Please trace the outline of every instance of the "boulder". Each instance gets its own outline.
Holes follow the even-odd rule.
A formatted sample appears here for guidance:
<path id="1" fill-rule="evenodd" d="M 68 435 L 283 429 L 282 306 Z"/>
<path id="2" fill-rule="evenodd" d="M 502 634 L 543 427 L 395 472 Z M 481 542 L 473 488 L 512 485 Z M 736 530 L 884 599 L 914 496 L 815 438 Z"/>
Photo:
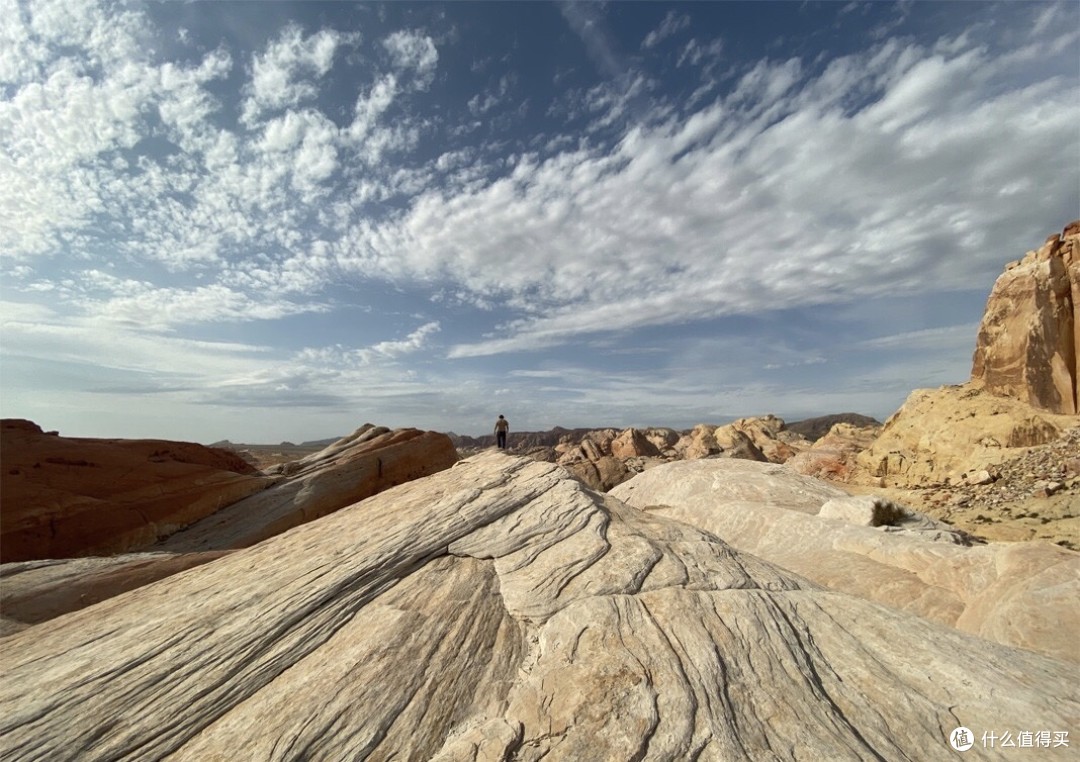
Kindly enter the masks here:
<path id="1" fill-rule="evenodd" d="M 271 488 L 234 503 L 175 534 L 156 546 L 155 550 L 178 553 L 201 552 L 245 547 L 332 512 L 396 485 L 449 468 L 459 459 L 451 438 L 445 434 L 408 428 L 393 430 L 366 424 L 352 434 L 303 459 L 284 464 L 280 467 L 281 480 Z"/>
<path id="2" fill-rule="evenodd" d="M 717 427 L 706 424 L 698 424 L 689 432 L 681 437 L 673 447 L 680 458 L 689 460 L 709 457 L 720 453 L 722 449 L 713 435 Z"/>
<path id="3" fill-rule="evenodd" d="M 650 457 L 659 457 L 660 451 L 655 444 L 646 437 L 645 433 L 633 428 L 624 431 L 612 441 L 610 447 L 611 455 L 617 458 Z"/>
<path id="4" fill-rule="evenodd" d="M 1080 411 L 1080 388 L 1078 384 L 1078 358 L 1080 354 L 1080 220 L 1067 227 L 1062 235 L 1052 235 L 1040 249 L 1029 252 L 1021 261 L 1009 264 L 993 286 L 980 327 L 973 359 L 971 379 L 995 394 L 1011 397 L 1051 413 L 1075 415 Z"/>
<path id="5" fill-rule="evenodd" d="M 713 439 L 719 449 L 719 456 L 727 458 L 734 458 L 759 461 L 767 461 L 768 459 L 752 438 L 745 432 L 731 424 L 718 427 L 712 433 Z"/>
<path id="6" fill-rule="evenodd" d="M 648 428 L 643 431 L 646 439 L 660 452 L 671 450 L 679 440 L 680 436 L 678 432 L 673 429 L 667 428 Z"/>
<path id="7" fill-rule="evenodd" d="M 73 438 L 45 433 L 33 422 L 7 418 L 0 423 L 0 554 L 5 562 L 119 553 L 150 546 L 156 541 L 235 502 L 265 489 L 273 481 L 234 453 L 197 444 L 176 441 Z"/>
<path id="8" fill-rule="evenodd" d="M 742 418 L 733 422 L 730 426 L 746 435 L 765 460 L 776 463 L 784 463 L 796 454 L 810 447 L 812 443 L 800 434 L 788 430 L 784 420 L 774 415 L 770 414 L 763 416 Z M 719 430 L 716 435 L 719 441 L 721 437 Z"/>
<path id="9" fill-rule="evenodd" d="M 798 434 L 786 431 L 784 421 L 773 415 L 743 418 L 722 426 L 697 425 L 673 445 L 678 457 L 689 460 L 716 456 L 760 461 L 783 462 L 810 446 L 810 442 Z"/>
<path id="10" fill-rule="evenodd" d="M 564 468 L 575 478 L 591 488 L 599 491 L 604 492 L 634 476 L 635 472 L 628 468 L 625 461 L 610 455 L 605 455 L 593 460 L 577 460 L 564 464 Z"/>
<path id="11" fill-rule="evenodd" d="M 882 498 L 850 497 L 843 491 L 780 466 L 743 461 L 709 460 L 676 462 L 650 469 L 610 491 L 612 496 L 656 515 L 683 521 L 713 533 L 739 550 L 755 555 L 833 589 L 851 593 L 1004 644 L 1034 650 L 1072 661 L 1080 661 L 1073 634 L 1080 629 L 1080 554 L 1046 543 L 971 545 L 966 534 Z"/>
<path id="12" fill-rule="evenodd" d="M 885 498 L 869 495 L 832 498 L 821 505 L 817 515 L 821 518 L 834 519 L 861 526 L 873 527 L 897 525 L 906 518 L 907 511 L 901 506 Z"/>
<path id="13" fill-rule="evenodd" d="M 250 759 L 568 760 L 599 759 L 929 759 L 943 757 L 953 728 L 1073 728 L 1080 711 L 1080 670 L 1068 662 L 988 642 L 842 593 L 829 591 L 728 546 L 711 534 L 590 491 L 555 466 L 489 451 L 425 479 L 414 480 L 256 545 L 5 638 L 0 700 L 0 753 L 9 760 Z M 1069 759 L 1072 748 L 1040 748 L 1039 759 Z"/>

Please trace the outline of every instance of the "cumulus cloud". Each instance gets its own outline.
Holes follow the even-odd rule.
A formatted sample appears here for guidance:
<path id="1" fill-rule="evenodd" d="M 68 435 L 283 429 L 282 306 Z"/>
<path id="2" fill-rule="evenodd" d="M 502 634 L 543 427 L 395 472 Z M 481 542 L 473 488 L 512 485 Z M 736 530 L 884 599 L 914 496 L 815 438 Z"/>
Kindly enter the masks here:
<path id="1" fill-rule="evenodd" d="M 260 119 L 263 113 L 297 105 L 316 96 L 318 92 L 316 81 L 330 71 L 338 46 L 352 38 L 330 29 L 324 29 L 305 37 L 301 28 L 294 24 L 286 27 L 277 38 L 268 45 L 264 52 L 253 57 L 250 82 L 246 88 L 247 96 L 242 107 L 242 121 L 250 126 Z"/>
<path id="2" fill-rule="evenodd" d="M 383 40 L 383 46 L 390 55 L 396 69 L 411 73 L 413 86 L 419 89 L 425 89 L 430 86 L 436 71 L 438 60 L 438 53 L 433 40 L 428 36 L 416 30 L 402 30 L 391 34 Z"/>

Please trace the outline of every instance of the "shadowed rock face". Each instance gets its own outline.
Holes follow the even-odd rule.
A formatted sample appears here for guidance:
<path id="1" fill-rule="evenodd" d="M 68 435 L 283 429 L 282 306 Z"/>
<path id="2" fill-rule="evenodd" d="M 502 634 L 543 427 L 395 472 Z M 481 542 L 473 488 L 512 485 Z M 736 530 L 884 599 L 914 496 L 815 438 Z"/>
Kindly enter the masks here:
<path id="1" fill-rule="evenodd" d="M 2 516 L 0 557 L 6 562 L 115 553 L 152 545 L 158 538 L 268 486 L 272 482 L 234 453 L 191 443 L 157 440 L 118 440 L 71 438 L 45 433 L 32 422 L 8 419 L 0 423 L 0 509 Z"/>
<path id="2" fill-rule="evenodd" d="M 72 611 L 78 610 L 158 580 L 219 558 L 227 551 L 219 552 L 178 554 L 158 553 L 137 553 L 114 556 L 55 560 L 43 560 L 6 564 L 0 567 L 3 583 L 0 587 L 0 636 L 7 635 Z"/>
<path id="3" fill-rule="evenodd" d="M 973 360 L 972 380 L 980 382 L 993 393 L 1011 397 L 1052 413 L 1074 415 L 1080 412 L 1078 360 L 1080 356 L 1080 220 L 1069 225 L 1061 235 L 1052 235 L 1041 248 L 1010 264 L 994 284 L 980 328 Z"/>
<path id="4" fill-rule="evenodd" d="M 1080 661 L 1074 635 L 1080 628 L 1080 554 L 1046 543 L 995 544 L 969 547 L 962 533 L 881 498 L 849 496 L 835 488 L 780 466 L 733 460 L 676 462 L 654 468 L 613 489 L 610 495 L 631 505 L 711 531 L 736 547 L 834 589 L 851 593 L 1005 644 L 1027 648 L 1072 661 Z"/>
<path id="5" fill-rule="evenodd" d="M 255 546 L 6 638 L 0 698 L 0 748 L 10 760 L 125 759 L 224 760 L 249 759 L 566 760 L 633 759 L 928 759 L 944 757 L 948 733 L 955 727 L 1073 728 L 1080 717 L 1079 671 L 1068 663 L 986 642 L 858 599 L 825 590 L 729 547 L 705 531 L 636 510 L 587 489 L 551 465 L 487 452 L 433 476 L 405 484 Z M 1069 749 L 1045 749 L 1039 758 L 1068 758 Z"/>

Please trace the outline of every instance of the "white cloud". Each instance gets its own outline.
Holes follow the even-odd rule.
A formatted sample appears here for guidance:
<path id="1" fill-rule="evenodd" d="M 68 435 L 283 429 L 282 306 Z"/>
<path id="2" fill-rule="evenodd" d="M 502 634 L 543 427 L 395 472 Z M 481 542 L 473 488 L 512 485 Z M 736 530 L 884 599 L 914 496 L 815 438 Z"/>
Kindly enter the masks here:
<path id="1" fill-rule="evenodd" d="M 389 224 L 355 227 L 346 242 L 348 267 L 373 268 L 391 278 L 450 278 L 481 298 L 503 299 L 523 315 L 494 337 L 452 347 L 452 358 L 551 346 L 581 334 L 895 293 L 968 286 L 974 269 L 990 273 L 1029 244 L 1031 233 L 1060 226 L 1072 212 L 1066 199 L 1075 198 L 1075 176 L 1054 171 L 1048 162 L 1055 155 L 1080 153 L 1075 127 L 1080 109 L 1062 82 L 1053 78 L 1003 89 L 999 81 L 1010 74 L 983 46 L 944 56 L 915 47 L 890 44 L 833 64 L 817 77 L 807 76 L 799 60 L 760 64 L 745 74 L 729 97 L 688 117 L 630 129 L 614 152 L 598 147 L 564 151 L 547 159 L 519 155 L 500 179 L 466 192 L 421 193 L 407 213 Z M 1001 190 L 1038 186 L 1038 196 L 1020 199 Z M 862 106 L 844 111 L 837 106 L 851 97 Z M 1060 199 L 1054 210 L 1044 207 L 1043 198 Z"/>
<path id="2" fill-rule="evenodd" d="M 396 70 L 411 72 L 413 76 L 413 86 L 418 89 L 427 89 L 433 80 L 438 62 L 438 52 L 432 39 L 428 36 L 414 30 L 403 30 L 391 34 L 383 40 L 383 45 L 389 54 Z"/>
<path id="3" fill-rule="evenodd" d="M 102 325 L 111 324 L 154 332 L 166 331 L 175 327 L 208 323 L 271 320 L 302 313 L 327 311 L 327 305 L 307 300 L 302 304 L 282 298 L 271 289 L 257 297 L 225 285 L 216 283 L 193 288 L 157 287 L 147 282 L 118 277 L 98 270 L 87 270 L 54 285 L 55 292 L 68 306 L 76 308 L 86 319 Z"/>
<path id="4" fill-rule="evenodd" d="M 268 347 L 231 342 L 199 341 L 156 333 L 147 333 L 138 326 L 126 327 L 117 323 L 107 324 L 93 318 L 71 318 L 45 306 L 20 304 L 8 301 L 0 303 L 0 313 L 3 317 L 4 356 L 21 356 L 150 374 L 160 379 L 163 385 L 199 385 L 230 374 L 247 372 L 261 355 L 269 353 Z"/>
<path id="5" fill-rule="evenodd" d="M 965 352 L 974 346 L 979 326 L 975 324 L 962 324 L 935 328 L 911 331 L 868 339 L 858 342 L 858 348 L 914 351 L 931 350 L 939 352 L 949 350 L 950 355 L 964 356 Z"/>
<path id="6" fill-rule="evenodd" d="M 418 351 L 426 346 L 431 335 L 440 331 L 440 324 L 437 320 L 424 324 L 411 333 L 403 340 L 386 341 L 380 342 L 365 350 L 360 350 L 359 355 L 367 362 L 371 362 L 375 357 L 395 358 Z"/>
<path id="7" fill-rule="evenodd" d="M 607 77 L 618 81 L 626 76 L 628 68 L 622 57 L 617 51 L 615 42 L 608 33 L 604 21 L 604 9 L 600 4 L 572 2 L 563 0 L 559 5 L 561 13 L 573 32 L 582 40 L 587 52 L 601 72 Z"/>
<path id="8" fill-rule="evenodd" d="M 646 36 L 642 42 L 641 47 L 646 49 L 654 47 L 664 40 L 687 28 L 690 24 L 690 17 L 685 14 L 676 13 L 675 11 L 669 11 L 658 28 L 652 31 Z"/>
<path id="9" fill-rule="evenodd" d="M 480 116 L 485 114 L 504 100 L 511 89 L 517 82 L 517 76 L 513 71 L 501 76 L 495 87 L 487 90 L 481 94 L 474 95 L 467 103 L 470 112 L 475 116 Z"/>
<path id="10" fill-rule="evenodd" d="M 304 101 L 313 99 L 319 93 L 316 81 L 330 70 L 339 45 L 353 43 L 357 38 L 353 35 L 346 35 L 330 29 L 323 29 L 305 38 L 300 27 L 294 24 L 286 27 L 279 36 L 269 44 L 264 52 L 253 57 L 250 83 L 246 86 L 247 97 L 243 104 L 242 121 L 251 127 L 260 119 L 264 111 L 273 111 L 295 106 Z"/>
<path id="11" fill-rule="evenodd" d="M 720 58 L 724 47 L 723 39 L 717 38 L 704 44 L 695 38 L 688 41 L 683 47 L 679 54 L 676 65 L 679 69 L 686 65 L 693 66 L 698 66 L 705 62 L 709 65 L 705 67 L 710 70 Z"/>

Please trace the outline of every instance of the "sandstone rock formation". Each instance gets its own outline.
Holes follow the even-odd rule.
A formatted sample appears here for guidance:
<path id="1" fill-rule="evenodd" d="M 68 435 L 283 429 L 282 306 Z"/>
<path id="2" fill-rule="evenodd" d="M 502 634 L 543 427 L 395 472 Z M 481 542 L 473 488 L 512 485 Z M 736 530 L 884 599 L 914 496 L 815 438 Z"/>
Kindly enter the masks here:
<path id="1" fill-rule="evenodd" d="M 284 477 L 273 487 L 232 504 L 175 534 L 156 546 L 156 550 L 186 553 L 245 547 L 304 523 L 325 515 L 396 485 L 448 468 L 459 459 L 450 439 L 445 434 L 408 428 L 395 430 L 366 424 L 352 434 L 301 460 L 283 464 L 269 472 Z"/>
<path id="2" fill-rule="evenodd" d="M 1062 235 L 1052 235 L 1041 248 L 1008 265 L 993 287 L 980 328 L 973 360 L 972 379 L 993 393 L 1014 398 L 1051 413 L 1075 415 L 1080 412 L 1080 391 L 1078 365 L 1080 354 L 1080 220 L 1067 226 Z"/>
<path id="3" fill-rule="evenodd" d="M 801 474 L 837 481 L 846 481 L 855 469 L 858 455 L 873 445 L 880 435 L 882 429 L 881 425 L 859 426 L 842 422 L 834 425 L 828 432 L 816 440 L 808 449 L 798 453 L 785 462 L 788 467 Z"/>
<path id="4" fill-rule="evenodd" d="M 527 453 L 535 459 L 556 462 L 561 465 L 575 477 L 591 488 L 605 491 L 667 457 L 674 457 L 675 453 L 670 448 L 679 437 L 672 429 L 650 429 L 640 430 L 631 428 L 620 432 L 614 429 L 600 429 L 588 431 L 578 439 L 567 434 L 554 449 L 555 458 L 547 458 L 545 453 L 533 451 Z"/>
<path id="5" fill-rule="evenodd" d="M 651 513 L 683 521 L 717 535 L 738 549 L 753 554 L 833 589 L 851 593 L 1005 644 L 1026 648 L 1080 662 L 1074 634 L 1080 627 L 1080 554 L 1044 543 L 1000 544 L 966 547 L 964 536 L 948 527 L 895 504 L 866 497 L 852 497 L 828 484 L 796 474 L 783 466 L 733 460 L 681 461 L 654 468 L 613 489 L 610 495 Z"/>
<path id="6" fill-rule="evenodd" d="M 158 580 L 219 558 L 228 551 L 181 554 L 159 553 L 137 553 L 114 556 L 31 561 L 3 564 L 0 568 L 0 637 L 70 612 L 78 610 Z"/>
<path id="7" fill-rule="evenodd" d="M 846 595 L 830 592 L 730 548 L 707 532 L 637 510 L 586 489 L 552 465 L 487 452 L 431 477 L 407 483 L 262 543 L 3 639 L 5 678 L 0 684 L 0 753 L 9 760 L 198 759 L 257 759 L 560 760 L 629 759 L 930 759 L 946 757 L 947 736 L 954 727 L 1074 728 L 1080 715 L 1080 670 L 1067 662 L 994 644 Z M 1067 759 L 1072 748 L 1040 749 L 1039 759 Z M 988 749 L 979 758 L 1006 758 L 1000 750 Z"/>
<path id="8" fill-rule="evenodd" d="M 645 433 L 633 428 L 624 431 L 611 441 L 610 448 L 611 455 L 617 458 L 650 457 L 659 457 L 661 453 L 658 447 L 646 437 Z"/>
<path id="9" fill-rule="evenodd" d="M 791 432 L 799 435 L 811 442 L 815 442 L 830 432 L 835 425 L 840 423 L 849 424 L 857 428 L 880 427 L 881 422 L 869 416 L 850 412 L 828 415 L 805 419 L 787 424 L 786 429 Z"/>
<path id="10" fill-rule="evenodd" d="M 71 438 L 45 433 L 33 422 L 10 419 L 0 421 L 0 556 L 6 562 L 114 553 L 152 545 L 157 539 L 210 514 L 218 508 L 263 490 L 272 482 L 235 454 L 190 443 L 169 441 Z"/>
<path id="11" fill-rule="evenodd" d="M 697 459 L 717 456 L 731 458 L 782 463 L 801 451 L 810 447 L 810 442 L 800 435 L 787 431 L 783 420 L 773 415 L 743 418 L 722 426 L 699 424 L 677 442 L 675 448 L 680 459 Z"/>
<path id="12" fill-rule="evenodd" d="M 1015 454 L 1017 449 L 1053 442 L 1066 429 L 1076 425 L 1076 417 L 1050 414 L 1036 410 L 1024 402 L 987 393 L 978 385 L 970 383 L 931 390 L 917 390 L 911 393 L 902 407 L 887 420 L 877 440 L 857 457 L 859 469 L 870 476 L 908 485 L 927 485 L 957 478 L 962 472 L 986 468 Z"/>
<path id="13" fill-rule="evenodd" d="M 961 473 L 957 478 L 916 490 L 905 490 L 902 497 L 925 512 L 989 540 L 1016 541 L 1043 539 L 1074 550 L 1080 550 L 1080 420 L 1077 425 L 1046 445 L 1010 450 L 1014 454 L 994 465 Z M 858 484 L 847 482 L 847 488 L 860 489 Z M 891 490 L 875 487 L 875 491 L 891 493 Z"/>

